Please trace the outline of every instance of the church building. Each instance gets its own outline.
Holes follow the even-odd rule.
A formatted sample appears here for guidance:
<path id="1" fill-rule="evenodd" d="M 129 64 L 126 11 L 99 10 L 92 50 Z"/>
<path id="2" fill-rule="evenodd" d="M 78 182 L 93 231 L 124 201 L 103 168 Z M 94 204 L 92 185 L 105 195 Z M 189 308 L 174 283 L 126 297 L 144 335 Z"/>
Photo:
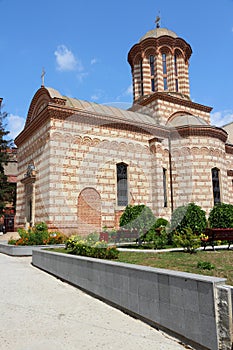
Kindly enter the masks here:
<path id="1" fill-rule="evenodd" d="M 173 210 L 179 206 L 194 202 L 202 207 L 208 214 L 211 208 L 218 202 L 233 203 L 233 146 L 226 130 L 210 124 L 211 107 L 194 102 L 190 99 L 189 62 L 192 52 L 191 46 L 174 32 L 165 28 L 161 28 L 157 21 L 157 27 L 144 35 L 128 52 L 128 61 L 131 67 L 133 88 L 133 105 L 128 111 L 64 96 L 58 91 L 42 85 L 32 99 L 23 131 L 17 136 L 15 143 L 18 148 L 18 175 L 16 223 L 18 227 L 28 226 L 44 220 L 51 229 L 56 228 L 68 234 L 76 233 L 85 234 L 95 231 L 99 232 L 104 227 L 113 228 L 118 226 L 119 219 L 127 204 L 145 204 L 151 208 L 156 217 L 170 218 Z"/>

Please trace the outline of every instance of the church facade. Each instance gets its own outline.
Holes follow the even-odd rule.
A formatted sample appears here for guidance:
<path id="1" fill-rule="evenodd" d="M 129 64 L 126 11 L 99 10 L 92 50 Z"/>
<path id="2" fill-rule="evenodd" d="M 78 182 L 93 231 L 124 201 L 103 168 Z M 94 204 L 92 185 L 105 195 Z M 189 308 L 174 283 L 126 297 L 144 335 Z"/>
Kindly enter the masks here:
<path id="1" fill-rule="evenodd" d="M 172 211 L 178 206 L 193 202 L 201 206 L 207 213 L 218 202 L 233 203 L 233 146 L 226 130 L 210 125 L 210 107 L 191 101 L 189 83 L 189 62 L 192 52 L 191 46 L 174 32 L 159 26 L 144 35 L 129 51 L 128 58 L 132 71 L 134 101 L 132 106 L 128 111 L 64 96 L 55 89 L 42 86 L 35 94 L 30 105 L 24 129 L 17 137 L 15 141 L 18 148 L 18 174 L 16 219 L 18 227 L 32 225 L 37 222 L 45 221 L 51 229 L 57 228 L 66 233 L 76 233 L 85 234 L 100 230 L 104 227 L 111 228 L 118 226 L 119 218 L 127 204 L 145 204 L 151 208 L 156 217 L 163 217 L 170 219 Z"/>

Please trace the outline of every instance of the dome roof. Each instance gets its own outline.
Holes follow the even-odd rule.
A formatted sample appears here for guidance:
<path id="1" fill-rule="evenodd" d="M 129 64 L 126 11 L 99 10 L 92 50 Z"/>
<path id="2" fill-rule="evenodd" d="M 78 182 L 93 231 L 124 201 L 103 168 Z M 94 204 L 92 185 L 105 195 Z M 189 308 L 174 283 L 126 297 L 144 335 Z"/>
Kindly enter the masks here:
<path id="1" fill-rule="evenodd" d="M 206 122 L 201 118 L 197 116 L 191 115 L 177 115 L 179 116 L 175 116 L 172 120 L 168 122 L 167 126 L 173 127 L 186 126 L 197 126 L 208 125 L 208 123 Z"/>
<path id="2" fill-rule="evenodd" d="M 177 38 L 178 37 L 176 33 L 166 28 L 155 28 L 155 29 L 148 31 L 145 35 L 140 38 L 139 42 L 143 41 L 144 39 L 151 38 L 157 38 L 163 36 L 169 36 L 175 38 Z"/>

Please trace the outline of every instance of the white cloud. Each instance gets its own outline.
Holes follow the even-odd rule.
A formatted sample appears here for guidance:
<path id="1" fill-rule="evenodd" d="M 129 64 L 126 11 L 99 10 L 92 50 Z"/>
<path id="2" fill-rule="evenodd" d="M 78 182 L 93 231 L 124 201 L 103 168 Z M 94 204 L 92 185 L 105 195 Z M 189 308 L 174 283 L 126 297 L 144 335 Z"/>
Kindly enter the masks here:
<path id="1" fill-rule="evenodd" d="M 89 73 L 87 72 L 79 72 L 77 75 L 77 77 L 80 83 L 81 82 L 82 82 L 85 77 L 88 76 Z"/>
<path id="2" fill-rule="evenodd" d="M 11 132 L 8 134 L 8 138 L 11 139 L 15 139 L 17 135 L 21 132 L 23 128 L 25 123 L 25 119 L 22 117 L 16 115 L 10 114 L 9 114 L 7 118 L 7 130 Z"/>
<path id="3" fill-rule="evenodd" d="M 81 61 L 77 59 L 74 55 L 71 50 L 70 50 L 64 45 L 59 45 L 54 53 L 56 57 L 57 69 L 60 71 L 74 71 L 76 70 L 80 72 L 83 71 L 83 67 Z"/>
<path id="4" fill-rule="evenodd" d="M 91 58 L 91 65 L 93 65 L 97 63 L 98 62 L 97 58 L 93 58 L 92 60 Z"/>
<path id="5" fill-rule="evenodd" d="M 125 90 L 124 95 L 132 95 L 133 93 L 133 85 L 132 84 Z"/>
<path id="6" fill-rule="evenodd" d="M 218 126 L 222 126 L 227 124 L 233 122 L 233 111 L 231 110 L 226 110 L 224 111 L 219 111 L 211 114 L 211 123 L 214 125 Z"/>
<path id="7" fill-rule="evenodd" d="M 91 96 L 91 100 L 93 101 L 97 101 L 101 99 L 104 95 L 104 91 L 100 89 L 98 90 L 96 90 Z"/>

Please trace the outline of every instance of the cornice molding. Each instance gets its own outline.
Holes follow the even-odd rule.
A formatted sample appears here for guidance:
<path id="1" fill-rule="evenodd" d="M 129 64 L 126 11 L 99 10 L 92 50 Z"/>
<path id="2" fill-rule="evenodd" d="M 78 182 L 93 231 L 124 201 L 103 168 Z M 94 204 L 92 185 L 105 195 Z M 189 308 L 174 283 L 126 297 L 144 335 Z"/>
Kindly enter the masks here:
<path id="1" fill-rule="evenodd" d="M 229 154 L 233 154 L 233 144 L 226 144 L 225 147 L 226 153 Z"/>
<path id="2" fill-rule="evenodd" d="M 218 139 L 223 142 L 225 143 L 227 139 L 228 136 L 226 132 L 222 129 L 217 127 L 209 126 L 180 126 L 182 127 L 178 127 L 171 131 L 171 139 L 176 139 L 180 136 L 184 138 L 192 136 L 209 137 Z"/>
<path id="3" fill-rule="evenodd" d="M 128 54 L 128 61 L 132 68 L 134 64 L 134 59 L 139 53 L 143 59 L 144 53 L 148 48 L 149 47 L 153 47 L 156 53 L 157 54 L 158 54 L 161 47 L 166 46 L 170 48 L 173 53 L 177 48 L 181 50 L 184 57 L 187 62 L 191 56 L 192 52 L 191 46 L 183 39 L 181 38 L 175 38 L 165 35 L 157 38 L 149 37 L 134 45 L 130 50 Z"/>
<path id="4" fill-rule="evenodd" d="M 175 104 L 179 104 L 179 105 L 205 112 L 209 113 L 212 111 L 212 107 L 207 106 L 199 104 L 190 100 L 177 97 L 173 95 L 169 95 L 169 92 L 154 92 L 154 93 L 141 99 L 140 101 L 135 101 L 135 104 L 139 104 L 140 105 L 145 106 L 157 100 L 161 100 Z"/>

